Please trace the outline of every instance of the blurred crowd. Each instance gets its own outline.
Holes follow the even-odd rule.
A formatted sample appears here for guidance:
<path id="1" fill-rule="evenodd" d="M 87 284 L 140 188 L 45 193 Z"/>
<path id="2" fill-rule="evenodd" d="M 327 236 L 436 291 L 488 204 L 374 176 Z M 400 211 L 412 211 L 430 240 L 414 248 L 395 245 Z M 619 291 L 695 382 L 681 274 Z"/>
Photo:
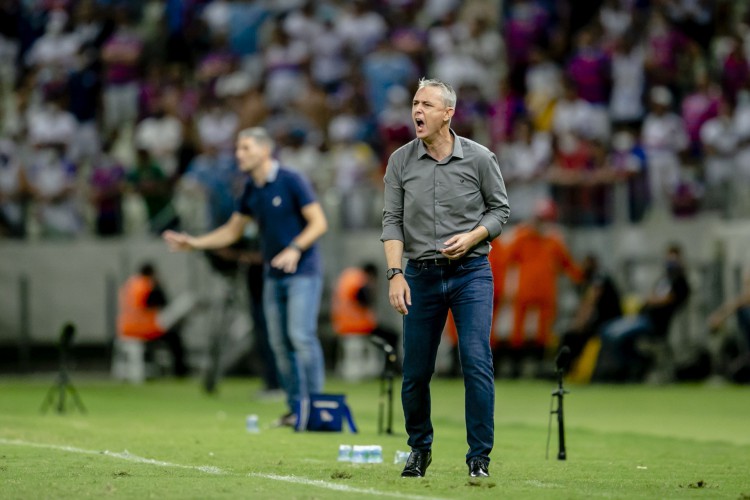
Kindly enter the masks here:
<path id="1" fill-rule="evenodd" d="M 238 184 L 233 148 L 237 131 L 257 124 L 268 128 L 276 140 L 279 160 L 309 175 L 322 199 L 335 200 L 336 218 L 344 229 L 378 228 L 383 171 L 389 154 L 413 137 L 409 103 L 417 80 L 423 75 L 451 82 L 459 94 L 453 129 L 488 146 L 498 154 L 509 190 L 513 223 L 531 218 L 535 199 L 551 196 L 559 206 L 559 221 L 569 226 L 600 226 L 612 223 L 618 206 L 624 206 L 627 220 L 635 223 L 656 212 L 686 218 L 710 210 L 730 219 L 750 215 L 750 49 L 750 16 L 745 2 L 693 0 L 378 0 L 273 1 L 183 0 L 1 0 L 0 9 L 0 234 L 9 238 L 123 235 L 142 229 L 156 233 L 185 224 L 186 200 L 202 199 L 200 218 L 205 226 L 215 226 L 227 219 Z"/>

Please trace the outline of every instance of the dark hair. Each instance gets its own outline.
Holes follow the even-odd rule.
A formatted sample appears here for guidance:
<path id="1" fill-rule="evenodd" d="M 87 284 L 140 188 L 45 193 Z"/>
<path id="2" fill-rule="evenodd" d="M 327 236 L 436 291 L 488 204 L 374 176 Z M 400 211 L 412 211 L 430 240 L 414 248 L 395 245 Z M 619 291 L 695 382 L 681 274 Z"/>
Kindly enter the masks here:
<path id="1" fill-rule="evenodd" d="M 369 262 L 362 265 L 362 269 L 369 275 L 373 276 L 377 276 L 378 270 L 377 266 L 374 264 L 370 262 Z"/>
<path id="2" fill-rule="evenodd" d="M 667 248 L 667 252 L 679 256 L 683 255 L 682 254 L 682 246 L 678 243 L 676 242 L 672 242 L 668 244 Z"/>
<path id="3" fill-rule="evenodd" d="M 155 269 L 152 263 L 148 262 L 141 264 L 140 270 L 140 274 L 144 276 L 153 276 L 155 273 Z"/>

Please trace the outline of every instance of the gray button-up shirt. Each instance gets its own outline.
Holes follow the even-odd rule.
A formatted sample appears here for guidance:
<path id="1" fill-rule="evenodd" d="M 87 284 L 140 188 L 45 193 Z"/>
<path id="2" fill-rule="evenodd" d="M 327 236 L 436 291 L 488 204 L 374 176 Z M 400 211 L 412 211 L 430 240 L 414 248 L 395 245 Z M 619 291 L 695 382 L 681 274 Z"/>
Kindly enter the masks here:
<path id="1" fill-rule="evenodd" d="M 404 243 L 404 258 L 417 259 L 442 257 L 439 250 L 443 248 L 446 240 L 457 234 L 469 232 L 482 224 L 489 232 L 488 239 L 468 252 L 466 256 L 477 256 L 489 254 L 489 242 L 501 233 L 503 224 L 507 222 L 510 213 L 507 194 L 496 156 L 485 147 L 471 140 L 458 136 L 451 130 L 454 140 L 453 153 L 439 163 L 429 155 L 422 141 L 418 139 L 411 141 L 394 152 L 389 159 L 384 179 L 385 184 L 382 241 L 399 240 Z"/>

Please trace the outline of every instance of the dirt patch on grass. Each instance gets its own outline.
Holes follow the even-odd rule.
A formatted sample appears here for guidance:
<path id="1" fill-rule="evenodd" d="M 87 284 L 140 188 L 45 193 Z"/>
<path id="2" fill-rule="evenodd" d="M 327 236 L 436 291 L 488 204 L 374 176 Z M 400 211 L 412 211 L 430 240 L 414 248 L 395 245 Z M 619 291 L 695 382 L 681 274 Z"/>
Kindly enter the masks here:
<path id="1" fill-rule="evenodd" d="M 334 471 L 331 475 L 331 479 L 350 479 L 352 478 L 352 474 L 348 472 L 344 471 Z"/>

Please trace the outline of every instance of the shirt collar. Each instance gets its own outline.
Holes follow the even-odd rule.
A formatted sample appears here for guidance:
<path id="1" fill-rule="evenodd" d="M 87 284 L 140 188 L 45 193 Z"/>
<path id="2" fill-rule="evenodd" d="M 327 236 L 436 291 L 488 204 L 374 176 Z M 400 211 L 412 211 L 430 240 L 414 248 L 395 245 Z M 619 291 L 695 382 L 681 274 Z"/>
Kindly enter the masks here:
<path id="1" fill-rule="evenodd" d="M 280 166 L 278 161 L 276 160 L 272 160 L 270 169 L 266 178 L 266 183 L 270 183 L 276 180 L 279 170 Z"/>
<path id="2" fill-rule="evenodd" d="M 464 158 L 463 149 L 459 138 L 452 129 L 449 129 L 450 133 L 453 137 L 453 151 L 449 156 L 439 163 L 445 163 L 453 157 L 460 158 Z M 424 157 L 425 155 L 429 155 L 427 151 L 423 141 L 419 139 L 418 144 L 418 158 L 420 159 Z"/>

